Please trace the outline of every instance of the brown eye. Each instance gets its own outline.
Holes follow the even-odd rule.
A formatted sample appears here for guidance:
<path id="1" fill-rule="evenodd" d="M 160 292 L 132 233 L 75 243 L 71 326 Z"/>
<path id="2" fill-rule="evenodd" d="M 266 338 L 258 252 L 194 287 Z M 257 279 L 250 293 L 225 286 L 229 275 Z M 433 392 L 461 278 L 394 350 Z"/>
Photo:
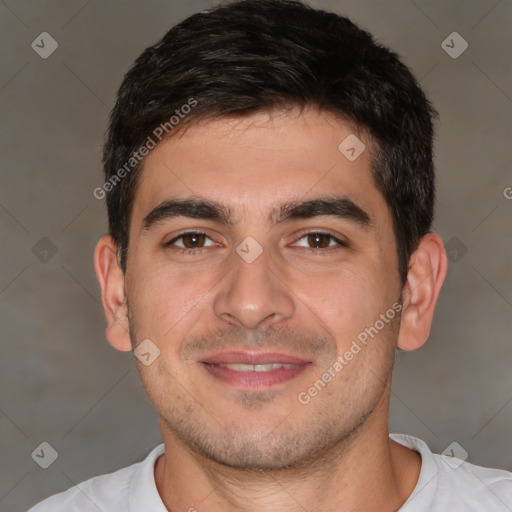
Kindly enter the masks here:
<path id="1" fill-rule="evenodd" d="M 332 237 L 330 235 L 323 233 L 312 233 L 307 236 L 308 245 L 309 244 L 315 248 L 322 248 L 329 247 L 330 243 Z"/>
<path id="2" fill-rule="evenodd" d="M 182 236 L 183 245 L 187 248 L 192 248 L 203 247 L 206 238 L 204 234 L 200 233 L 189 233 Z"/>
<path id="3" fill-rule="evenodd" d="M 334 250 L 345 247 L 349 245 L 328 232 L 313 231 L 303 235 L 294 245 L 295 246 L 302 247 L 315 250 L 322 249 Z"/>
<path id="4" fill-rule="evenodd" d="M 198 232 L 186 232 L 166 243 L 166 247 L 174 248 L 178 250 L 185 250 L 183 251 L 205 248 L 209 246 L 213 246 L 217 245 L 204 233 Z M 206 243 L 208 241 L 211 243 Z"/>

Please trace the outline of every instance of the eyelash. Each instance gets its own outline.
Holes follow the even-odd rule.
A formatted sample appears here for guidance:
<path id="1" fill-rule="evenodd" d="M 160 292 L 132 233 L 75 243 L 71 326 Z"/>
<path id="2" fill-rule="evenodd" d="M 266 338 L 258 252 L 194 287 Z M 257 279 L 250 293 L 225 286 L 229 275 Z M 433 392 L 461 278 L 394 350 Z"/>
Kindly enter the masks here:
<path id="1" fill-rule="evenodd" d="M 208 249 L 207 247 L 191 248 L 183 248 L 172 245 L 177 241 L 188 235 L 203 235 L 207 238 L 213 241 L 206 233 L 199 231 L 188 231 L 182 233 L 163 245 L 172 250 L 187 254 L 188 255 L 194 255 L 201 254 L 203 251 Z M 330 237 L 331 241 L 335 241 L 338 245 L 333 247 L 321 248 L 303 248 L 313 251 L 317 254 L 324 253 L 322 254 L 329 253 L 334 250 L 338 250 L 341 248 L 348 248 L 348 244 L 336 237 L 330 232 L 319 230 L 314 230 L 303 233 L 298 239 L 297 242 L 309 235 L 323 235 Z"/>

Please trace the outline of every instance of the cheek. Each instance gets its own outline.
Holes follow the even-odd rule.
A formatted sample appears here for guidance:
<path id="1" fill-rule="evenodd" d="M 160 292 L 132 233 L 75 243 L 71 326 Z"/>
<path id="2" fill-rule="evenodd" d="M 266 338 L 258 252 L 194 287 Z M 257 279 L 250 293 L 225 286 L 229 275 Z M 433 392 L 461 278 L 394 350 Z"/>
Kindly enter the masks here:
<path id="1" fill-rule="evenodd" d="M 308 279 L 309 283 L 303 289 L 304 300 L 309 307 L 330 330 L 330 334 L 336 339 L 341 341 L 346 340 L 356 334 L 370 322 L 378 318 L 383 290 L 376 286 L 376 281 L 370 272 L 364 269 L 354 269 L 347 268 L 340 272 L 318 278 Z"/>
<path id="2" fill-rule="evenodd" d="M 221 268 L 198 271 L 187 271 L 184 266 L 178 267 L 167 262 L 157 263 L 150 261 L 149 257 L 145 260 L 141 258 L 131 270 L 129 292 L 130 303 L 133 307 L 139 335 L 161 341 L 162 345 L 168 345 L 171 340 L 182 340 L 199 324 L 204 324 L 211 317 L 205 309 L 211 310 L 214 294 L 222 285 L 222 276 L 226 274 L 226 269 Z"/>
<path id="3" fill-rule="evenodd" d="M 127 291 L 133 311 L 140 336 L 157 339 L 161 339 L 167 335 L 186 319 L 187 315 L 191 312 L 201 296 L 201 286 L 198 280 L 194 280 L 176 273 L 171 273 L 168 269 L 152 267 L 148 265 L 141 264 L 138 269 L 132 273 Z"/>
<path id="4" fill-rule="evenodd" d="M 395 315 L 395 311 L 391 309 L 396 297 L 393 292 L 394 288 L 379 275 L 374 267 L 354 267 L 321 279 L 316 278 L 317 287 L 309 286 L 303 289 L 305 302 L 317 317 L 317 325 L 328 329 L 328 334 L 335 342 L 338 355 L 348 355 L 345 363 L 348 367 L 343 369 L 344 378 L 338 379 L 346 384 L 345 378 L 351 380 L 358 379 L 357 372 L 369 367 L 373 368 L 380 376 L 387 372 L 396 336 L 396 323 L 391 322 Z M 373 380 L 371 373 L 360 378 Z M 386 311 L 391 311 L 383 322 L 381 315 L 386 315 Z"/>

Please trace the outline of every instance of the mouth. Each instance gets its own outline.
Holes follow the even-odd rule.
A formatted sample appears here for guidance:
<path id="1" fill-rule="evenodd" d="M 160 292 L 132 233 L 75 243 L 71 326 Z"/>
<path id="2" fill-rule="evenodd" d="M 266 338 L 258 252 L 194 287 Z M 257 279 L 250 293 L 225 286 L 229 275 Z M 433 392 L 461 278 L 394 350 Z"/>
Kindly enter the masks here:
<path id="1" fill-rule="evenodd" d="M 270 388 L 291 380 L 303 372 L 312 365 L 311 361 L 286 354 L 246 352 L 226 352 L 213 355 L 200 361 L 200 365 L 212 376 L 217 380 L 237 388 L 250 389 Z"/>

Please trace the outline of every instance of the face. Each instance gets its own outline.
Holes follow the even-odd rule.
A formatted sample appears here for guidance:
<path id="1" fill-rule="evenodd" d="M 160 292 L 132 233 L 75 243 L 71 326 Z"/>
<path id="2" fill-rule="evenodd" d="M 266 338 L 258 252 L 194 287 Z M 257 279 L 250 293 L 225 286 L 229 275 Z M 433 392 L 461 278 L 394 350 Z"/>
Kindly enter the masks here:
<path id="1" fill-rule="evenodd" d="M 390 377 L 398 332 L 400 287 L 395 242 L 389 208 L 373 183 L 370 167 L 370 141 L 347 125 L 326 114 L 309 109 L 302 112 L 260 113 L 237 119 L 224 118 L 189 127 L 186 131 L 161 143 L 147 156 L 133 206 L 125 287 L 133 346 L 148 338 L 161 352 L 148 367 L 137 361 L 142 382 L 161 419 L 163 433 L 208 458 L 233 467 L 272 468 L 297 466 L 326 452 L 362 425 L 383 402 Z M 352 162 L 337 147 L 350 135 L 357 135 L 367 148 Z"/>

